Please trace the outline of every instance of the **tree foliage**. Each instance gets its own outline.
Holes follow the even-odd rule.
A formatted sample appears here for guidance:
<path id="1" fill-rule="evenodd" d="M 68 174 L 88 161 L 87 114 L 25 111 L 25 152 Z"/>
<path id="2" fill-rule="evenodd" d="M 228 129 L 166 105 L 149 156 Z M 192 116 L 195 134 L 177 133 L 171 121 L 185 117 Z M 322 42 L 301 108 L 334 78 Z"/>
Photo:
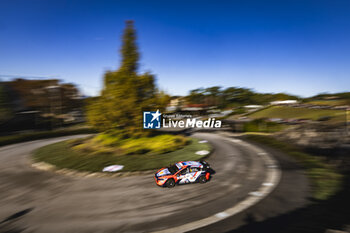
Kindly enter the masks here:
<path id="1" fill-rule="evenodd" d="M 10 103 L 9 98 L 6 92 L 4 85 L 0 83 L 0 123 L 3 121 L 8 120 L 11 116 L 12 118 L 13 113 L 11 107 L 9 103 Z"/>
<path id="2" fill-rule="evenodd" d="M 221 108 L 251 104 L 267 104 L 272 101 L 276 100 L 299 99 L 299 97 L 282 93 L 273 94 L 269 93 L 257 93 L 252 90 L 247 88 L 235 87 L 229 87 L 225 89 L 218 86 L 213 86 L 215 87 L 201 88 L 191 90 L 189 94 L 186 98 L 187 102 L 194 104 L 203 104 L 209 106 L 217 106 Z"/>
<path id="3" fill-rule="evenodd" d="M 88 121 L 99 130 L 103 131 L 112 130 L 127 136 L 138 136 L 145 135 L 148 131 L 142 130 L 142 123 L 143 111 L 154 111 L 157 109 L 163 110 L 170 99 L 165 93 L 159 91 L 155 84 L 155 76 L 148 72 L 141 74 L 137 74 L 138 68 L 139 54 L 136 42 L 136 34 L 132 21 L 127 21 L 122 40 L 123 42 L 121 50 L 121 64 L 118 70 L 106 72 L 104 76 L 104 85 L 101 96 L 97 100 L 93 100 L 88 106 Z"/>

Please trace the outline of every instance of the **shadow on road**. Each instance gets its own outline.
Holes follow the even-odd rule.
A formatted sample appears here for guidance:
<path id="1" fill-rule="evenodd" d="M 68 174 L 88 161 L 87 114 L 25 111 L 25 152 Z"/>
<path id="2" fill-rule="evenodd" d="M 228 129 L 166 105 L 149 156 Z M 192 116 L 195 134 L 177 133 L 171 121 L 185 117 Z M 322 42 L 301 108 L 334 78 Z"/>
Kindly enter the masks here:
<path id="1" fill-rule="evenodd" d="M 5 222 L 13 220 L 23 216 L 32 211 L 35 208 L 27 208 L 29 209 L 25 209 L 14 214 L 8 217 L 2 221 L 1 220 L 0 224 L 6 223 Z"/>
<path id="2" fill-rule="evenodd" d="M 270 232 L 301 233 L 312 233 L 325 232 L 329 229 L 341 230 L 345 230 L 349 231 L 350 219 L 350 172 L 347 172 L 345 177 L 343 189 L 331 198 L 325 201 L 312 202 L 310 205 L 282 215 L 259 222 L 255 218 L 254 213 L 249 213 L 245 219 L 246 224 L 243 226 L 235 230 L 229 231 L 231 233 L 239 233 Z"/>
<path id="3" fill-rule="evenodd" d="M 35 208 L 28 208 L 21 211 L 15 213 L 6 218 L 0 222 L 0 232 L 3 233 L 19 233 L 25 230 L 25 228 L 19 228 L 11 225 L 12 222 L 27 214 L 33 210 Z"/>

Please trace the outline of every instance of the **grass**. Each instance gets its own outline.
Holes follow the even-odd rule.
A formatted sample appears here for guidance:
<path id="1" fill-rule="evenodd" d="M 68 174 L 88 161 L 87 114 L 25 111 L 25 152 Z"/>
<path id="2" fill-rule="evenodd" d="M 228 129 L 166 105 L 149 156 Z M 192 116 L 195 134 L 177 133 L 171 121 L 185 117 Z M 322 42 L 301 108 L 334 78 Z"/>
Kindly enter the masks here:
<path id="1" fill-rule="evenodd" d="M 184 160 L 198 160 L 203 158 L 206 156 L 194 154 L 196 151 L 203 150 L 210 150 L 210 146 L 205 143 L 199 143 L 198 139 L 190 138 L 188 144 L 181 149 L 172 152 L 155 154 L 155 153 L 148 154 L 116 155 L 112 153 L 86 154 L 80 152 L 72 149 L 69 141 L 65 141 L 53 144 L 40 148 L 34 152 L 33 156 L 35 161 L 43 161 L 54 165 L 60 168 L 65 168 L 91 172 L 101 172 L 103 168 L 109 165 L 118 164 L 124 166 L 123 172 L 128 171 L 142 171 L 156 169 L 167 166 L 173 163 Z"/>
<path id="2" fill-rule="evenodd" d="M 345 100 L 339 99 L 341 100 L 315 100 L 307 102 L 309 104 L 317 105 L 334 106 L 339 106 L 348 104 L 349 103 Z"/>
<path id="3" fill-rule="evenodd" d="M 248 122 L 244 123 L 243 127 L 243 131 L 246 132 L 258 132 L 271 133 L 283 130 L 284 129 L 288 126 L 280 124 L 273 122 L 269 122 L 265 121 L 262 119 L 255 119 L 255 120 Z"/>
<path id="4" fill-rule="evenodd" d="M 321 119 L 325 117 L 331 117 L 330 120 L 338 122 L 339 121 L 345 121 L 346 117 L 345 116 L 345 111 L 341 110 L 323 109 L 298 108 L 285 106 L 273 106 L 253 113 L 248 115 L 249 117 L 254 119 L 263 118 L 270 118 L 293 119 L 304 119 L 317 120 Z"/>
<path id="5" fill-rule="evenodd" d="M 5 136 L 1 136 L 0 139 L 0 146 L 3 146 L 11 144 L 29 141 L 41 139 L 48 138 L 63 136 L 81 134 L 95 133 L 97 132 L 93 129 L 89 128 L 79 128 L 73 127 L 75 128 L 69 128 L 50 131 L 46 131 L 32 132 L 13 135 Z"/>
<path id="6" fill-rule="evenodd" d="M 314 198 L 317 200 L 325 200 L 335 194 L 340 190 L 342 183 L 342 174 L 338 173 L 334 167 L 329 164 L 321 158 L 305 153 L 295 146 L 268 136 L 254 135 L 247 135 L 248 139 L 276 148 L 280 150 L 294 158 L 306 169 L 307 175 L 311 181 L 313 199 Z"/>

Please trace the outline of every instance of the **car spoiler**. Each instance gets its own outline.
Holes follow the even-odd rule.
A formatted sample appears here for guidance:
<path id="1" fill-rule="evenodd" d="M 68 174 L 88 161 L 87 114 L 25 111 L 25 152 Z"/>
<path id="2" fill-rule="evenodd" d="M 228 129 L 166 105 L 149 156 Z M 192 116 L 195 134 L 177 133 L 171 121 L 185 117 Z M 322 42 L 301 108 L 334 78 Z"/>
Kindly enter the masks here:
<path id="1" fill-rule="evenodd" d="M 209 168 L 210 167 L 209 163 L 203 160 L 204 161 L 200 161 L 204 168 Z"/>

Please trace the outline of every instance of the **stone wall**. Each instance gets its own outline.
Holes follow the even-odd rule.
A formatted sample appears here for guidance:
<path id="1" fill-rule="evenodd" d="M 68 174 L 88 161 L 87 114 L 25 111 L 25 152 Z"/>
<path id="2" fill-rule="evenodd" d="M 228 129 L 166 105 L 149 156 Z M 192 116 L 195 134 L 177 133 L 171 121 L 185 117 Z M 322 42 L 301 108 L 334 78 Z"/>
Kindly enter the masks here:
<path id="1" fill-rule="evenodd" d="M 285 130 L 281 132 L 276 133 L 275 136 L 283 140 L 290 141 L 295 144 L 305 147 L 328 148 L 344 147 L 350 146 L 350 130 L 348 133 L 344 124 L 340 125 L 329 125 L 322 123 L 312 123 L 310 124 L 306 124 L 294 126 Z"/>

